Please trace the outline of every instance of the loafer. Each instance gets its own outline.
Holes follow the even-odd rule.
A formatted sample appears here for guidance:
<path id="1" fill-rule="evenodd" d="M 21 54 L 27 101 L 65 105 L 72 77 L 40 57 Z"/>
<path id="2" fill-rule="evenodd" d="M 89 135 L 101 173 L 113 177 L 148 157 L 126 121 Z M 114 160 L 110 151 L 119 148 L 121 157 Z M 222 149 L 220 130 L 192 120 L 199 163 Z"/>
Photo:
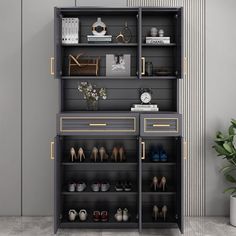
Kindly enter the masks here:
<path id="1" fill-rule="evenodd" d="M 101 211 L 101 221 L 106 222 L 108 221 L 109 215 L 108 217 L 108 212 L 106 211 Z"/>
<path id="2" fill-rule="evenodd" d="M 85 190 L 86 188 L 86 184 L 84 182 L 80 182 L 76 184 L 76 190 L 77 192 L 81 192 Z"/>
<path id="3" fill-rule="evenodd" d="M 100 211 L 93 211 L 93 220 L 96 222 L 100 221 L 101 217 L 101 215 Z"/>
<path id="4" fill-rule="evenodd" d="M 102 182 L 101 185 L 101 191 L 103 192 L 107 192 L 110 188 L 110 184 L 107 182 Z"/>
<path id="5" fill-rule="evenodd" d="M 100 183 L 98 182 L 96 182 L 92 184 L 91 187 L 92 191 L 94 192 L 98 192 L 100 189 Z"/>

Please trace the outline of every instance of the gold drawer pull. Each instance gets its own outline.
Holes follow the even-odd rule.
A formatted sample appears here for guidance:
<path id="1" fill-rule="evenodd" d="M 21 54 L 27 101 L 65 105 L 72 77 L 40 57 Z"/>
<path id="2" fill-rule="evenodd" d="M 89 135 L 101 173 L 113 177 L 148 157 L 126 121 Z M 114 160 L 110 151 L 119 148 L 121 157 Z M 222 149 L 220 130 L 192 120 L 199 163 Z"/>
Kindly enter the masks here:
<path id="1" fill-rule="evenodd" d="M 170 127 L 172 125 L 168 124 L 153 124 L 153 127 Z"/>
<path id="2" fill-rule="evenodd" d="M 105 123 L 90 123 L 89 126 L 94 127 L 99 127 L 97 126 L 103 127 L 108 125 Z"/>
<path id="3" fill-rule="evenodd" d="M 141 159 L 144 160 L 145 158 L 145 142 L 141 142 L 142 150 L 142 154 Z"/>
<path id="4" fill-rule="evenodd" d="M 50 159 L 53 160 L 55 159 L 54 152 L 54 142 L 51 142 L 50 151 Z"/>
<path id="5" fill-rule="evenodd" d="M 141 58 L 142 64 L 142 68 L 141 75 L 145 75 L 145 57 L 143 57 Z"/>
<path id="6" fill-rule="evenodd" d="M 51 69 L 50 67 L 50 73 L 51 75 L 55 75 L 54 68 L 54 57 L 51 57 L 50 60 L 51 63 L 50 64 Z"/>

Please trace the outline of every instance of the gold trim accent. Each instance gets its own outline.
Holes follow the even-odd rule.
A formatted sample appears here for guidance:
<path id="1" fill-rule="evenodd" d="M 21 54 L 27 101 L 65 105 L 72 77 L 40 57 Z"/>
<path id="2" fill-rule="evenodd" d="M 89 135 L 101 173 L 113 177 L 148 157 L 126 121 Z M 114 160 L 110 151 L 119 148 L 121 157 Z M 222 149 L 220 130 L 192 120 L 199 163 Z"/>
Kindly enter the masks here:
<path id="1" fill-rule="evenodd" d="M 70 133 L 79 132 L 136 132 L 136 117 L 75 117 L 65 117 L 61 116 L 60 119 L 60 132 L 72 132 Z M 121 130 L 123 129 L 117 130 L 99 130 L 93 129 L 89 130 L 83 129 L 71 130 L 67 130 L 63 129 L 62 124 L 63 126 L 63 119 L 76 119 L 80 120 L 95 119 L 132 119 L 133 121 L 133 125 L 134 125 L 133 129 L 127 130 Z"/>
<path id="2" fill-rule="evenodd" d="M 141 75 L 145 75 L 145 57 L 143 57 L 141 58 L 142 64 L 142 70 Z"/>
<path id="3" fill-rule="evenodd" d="M 188 150 L 187 141 L 184 141 L 184 151 L 183 156 L 184 154 L 184 160 L 187 160 L 188 158 Z"/>
<path id="4" fill-rule="evenodd" d="M 141 142 L 142 150 L 142 154 L 141 159 L 144 160 L 145 160 L 145 142 L 143 142 L 145 141 Z"/>
<path id="5" fill-rule="evenodd" d="M 50 159 L 53 160 L 55 159 L 54 152 L 54 142 L 51 142 L 50 149 Z"/>
<path id="6" fill-rule="evenodd" d="M 172 125 L 168 124 L 153 124 L 153 127 L 170 127 Z"/>
<path id="7" fill-rule="evenodd" d="M 107 124 L 105 123 L 91 123 L 88 125 L 92 127 L 103 126 L 107 126 Z"/>
<path id="8" fill-rule="evenodd" d="M 50 59 L 50 73 L 51 75 L 55 75 L 54 68 L 54 63 L 55 59 L 56 58 L 52 57 Z"/>
<path id="9" fill-rule="evenodd" d="M 178 133 L 179 131 L 179 121 L 178 123 L 179 119 L 177 118 L 144 118 L 144 132 L 150 133 L 151 132 L 155 133 L 155 132 L 159 133 L 158 132 L 164 133 L 162 132 Z M 176 120 L 176 129 L 175 131 L 171 130 L 159 131 L 161 130 L 147 130 L 147 120 L 159 120 L 157 119 L 162 120 Z M 154 124 L 153 125 L 155 128 Z M 170 124 L 169 127 L 171 126 Z M 159 127 L 161 126 L 156 126 Z M 166 125 L 165 127 L 167 127 Z"/>

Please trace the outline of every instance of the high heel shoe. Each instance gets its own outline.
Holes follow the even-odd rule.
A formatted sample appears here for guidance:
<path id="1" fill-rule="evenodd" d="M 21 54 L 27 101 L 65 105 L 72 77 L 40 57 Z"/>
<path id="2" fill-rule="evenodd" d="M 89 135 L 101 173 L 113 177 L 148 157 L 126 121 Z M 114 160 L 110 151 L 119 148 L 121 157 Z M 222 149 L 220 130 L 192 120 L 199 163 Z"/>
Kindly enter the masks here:
<path id="1" fill-rule="evenodd" d="M 99 150 L 99 151 L 101 162 L 103 162 L 103 160 L 107 160 L 108 158 L 108 156 L 104 147 L 100 147 Z"/>
<path id="2" fill-rule="evenodd" d="M 85 156 L 84 152 L 82 148 L 79 148 L 78 152 L 78 156 L 77 159 L 79 159 L 79 162 L 83 162 L 81 161 L 85 160 Z"/>
<path id="3" fill-rule="evenodd" d="M 165 204 L 162 208 L 162 215 L 164 219 L 165 222 L 167 214 L 167 210 L 168 210 L 166 205 Z"/>
<path id="4" fill-rule="evenodd" d="M 160 189 L 161 187 L 162 191 L 164 191 L 166 190 L 166 183 L 167 181 L 165 176 L 164 175 L 161 179 L 159 186 Z"/>
<path id="5" fill-rule="evenodd" d="M 112 152 L 111 159 L 115 161 L 116 162 L 117 162 L 118 154 L 118 148 L 117 147 L 113 147 Z"/>
<path id="6" fill-rule="evenodd" d="M 96 162 L 98 157 L 98 148 L 97 147 L 93 147 L 90 158 L 92 161 Z"/>
<path id="7" fill-rule="evenodd" d="M 155 204 L 153 207 L 153 217 L 156 222 L 158 218 L 158 212 L 159 210 L 157 206 Z"/>
<path id="8" fill-rule="evenodd" d="M 152 186 L 154 191 L 157 191 L 158 189 L 158 178 L 155 176 L 154 175 L 152 182 Z"/>
<path id="9" fill-rule="evenodd" d="M 119 150 L 119 156 L 121 163 L 123 160 L 124 162 L 126 158 L 125 157 L 125 152 L 124 147 L 120 147 Z"/>
<path id="10" fill-rule="evenodd" d="M 76 156 L 76 152 L 74 148 L 72 147 L 71 146 L 70 153 L 70 161 L 73 162 L 75 161 L 77 157 Z"/>

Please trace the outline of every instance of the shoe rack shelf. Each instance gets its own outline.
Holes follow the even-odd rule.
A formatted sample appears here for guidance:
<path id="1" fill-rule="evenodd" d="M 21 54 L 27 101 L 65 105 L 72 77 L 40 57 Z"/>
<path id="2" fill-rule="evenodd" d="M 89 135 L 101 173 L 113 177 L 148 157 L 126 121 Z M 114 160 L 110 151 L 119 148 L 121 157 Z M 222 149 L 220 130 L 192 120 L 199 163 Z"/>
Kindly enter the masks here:
<path id="1" fill-rule="evenodd" d="M 179 228 L 183 233 L 183 171 L 181 115 L 179 113 L 179 80 L 183 78 L 182 57 L 182 8 L 55 8 L 54 24 L 55 28 L 55 56 L 54 77 L 59 80 L 60 102 L 60 110 L 57 116 L 57 135 L 54 141 L 54 180 L 54 234 L 60 228 L 117 229 L 137 228 L 141 232 L 143 228 Z M 89 56 L 99 56 L 102 61 L 99 76 L 68 76 L 68 55 L 83 53 Z M 124 77 L 106 77 L 105 59 L 107 54 L 121 54 L 131 54 L 131 75 Z M 99 101 L 99 111 L 87 111 L 86 102 L 78 91 L 78 84 L 82 81 L 87 81 L 97 86 L 106 88 L 108 94 L 107 99 Z M 80 21 L 80 43 L 69 45 L 62 44 L 61 33 L 61 27 L 62 17 L 78 17 Z M 112 43 L 101 43 L 88 44 L 86 35 L 91 34 L 91 26 L 96 20 L 101 17 L 113 39 Z M 129 112 L 132 104 L 140 104 L 139 92 L 140 88 L 151 88 L 153 92 L 152 97 L 152 104 L 158 104 L 160 112 Z M 171 44 L 154 45 L 145 43 L 145 38 L 152 27 L 162 28 L 171 39 Z M 142 74 L 142 57 L 156 65 L 170 69 L 171 74 L 147 76 Z M 126 44 L 116 43 L 115 36 L 124 25 L 126 20 L 132 33 L 131 41 Z M 99 148 L 104 147 L 108 155 L 108 160 L 95 162 L 90 158 L 93 147 Z M 72 208 L 78 212 L 82 209 L 87 210 L 87 217 L 85 221 L 81 221 L 78 216 L 73 222 L 69 220 L 68 213 Z M 96 181 L 101 182 L 106 181 L 111 185 L 107 192 L 94 192 L 91 186 Z M 112 158 L 114 147 L 123 147 L 125 152 L 125 161 L 115 162 Z M 128 208 L 129 221 L 118 222 L 114 216 L 119 208 L 123 209 Z M 81 147 L 86 158 L 81 161 L 71 161 L 70 151 L 73 146 L 78 156 L 78 151 Z M 107 222 L 94 221 L 93 211 L 108 211 Z M 117 181 L 130 181 L 132 185 L 130 191 L 117 191 Z M 80 192 L 68 190 L 68 184 L 82 182 L 86 183 L 86 188 Z M 94 127 L 88 124 L 97 122 L 106 124 L 106 128 Z M 154 177 L 158 177 L 158 184 L 155 192 L 153 187 Z M 154 205 L 158 208 L 157 218 L 154 217 Z M 155 126 L 155 124 L 164 124 L 164 126 Z"/>

